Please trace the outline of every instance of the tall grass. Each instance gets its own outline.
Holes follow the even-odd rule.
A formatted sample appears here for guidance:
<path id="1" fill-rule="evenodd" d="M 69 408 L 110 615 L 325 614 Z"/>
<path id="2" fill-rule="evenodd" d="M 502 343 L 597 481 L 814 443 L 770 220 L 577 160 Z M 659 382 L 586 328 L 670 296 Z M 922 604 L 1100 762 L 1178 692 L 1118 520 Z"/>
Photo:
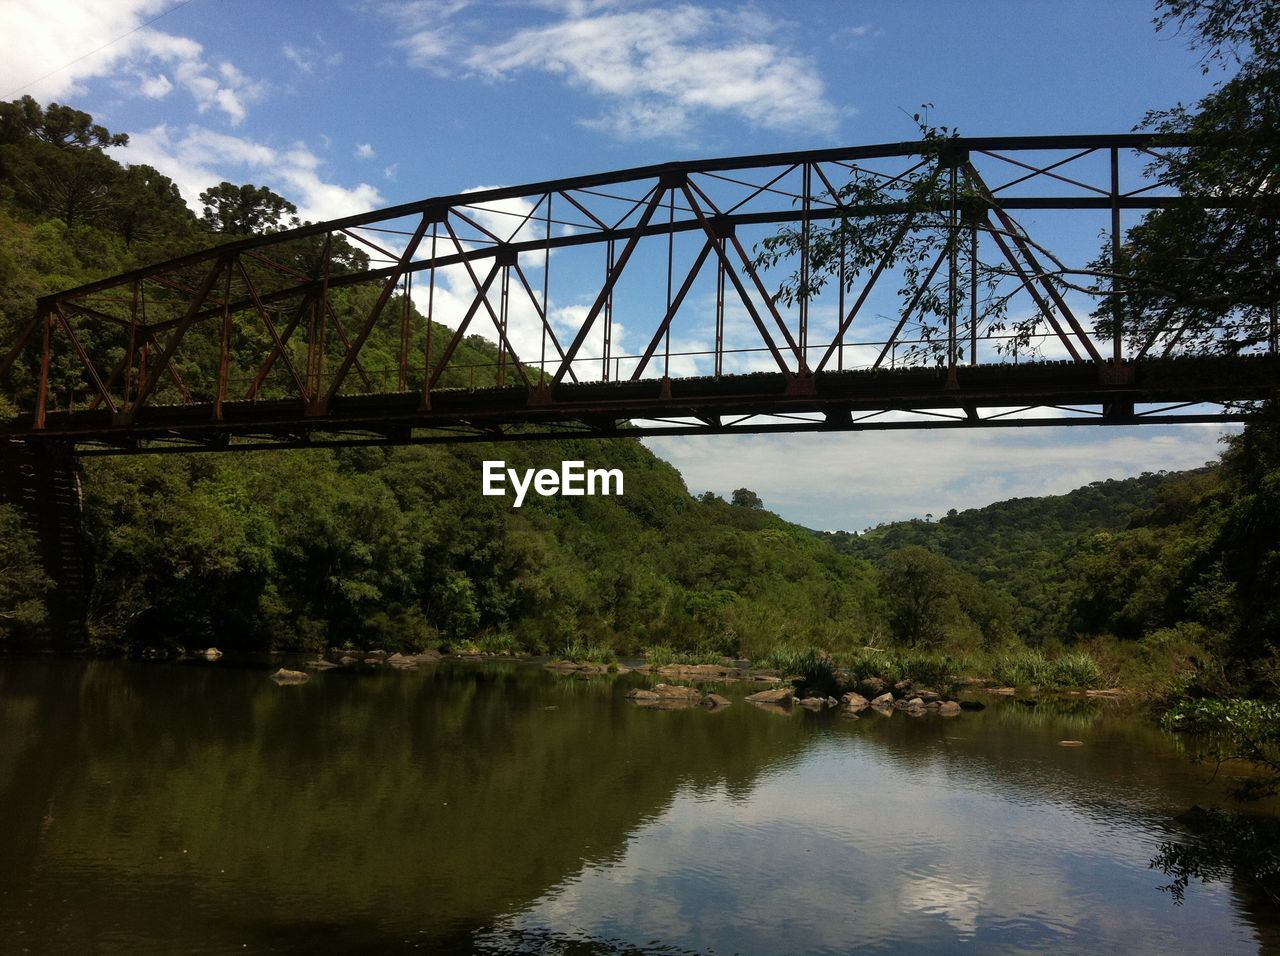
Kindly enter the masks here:
<path id="1" fill-rule="evenodd" d="M 516 656 L 524 650 L 516 637 L 508 632 L 499 632 L 483 635 L 474 642 L 474 649 L 480 653 Z"/>
<path id="2" fill-rule="evenodd" d="M 894 651 L 866 649 L 838 658 L 837 662 L 839 669 L 847 673 L 854 682 L 871 677 L 877 677 L 892 683 L 906 679 L 924 685 L 946 685 L 959 671 L 961 662 L 947 653 L 923 651 Z"/>
<path id="3" fill-rule="evenodd" d="M 781 644 L 773 647 L 753 662 L 753 667 L 778 670 L 785 676 L 800 678 L 800 687 L 803 692 L 823 696 L 838 694 L 841 689 L 836 673 L 835 664 L 828 655 L 811 646 L 803 647 L 792 644 Z"/>
<path id="4" fill-rule="evenodd" d="M 612 648 L 598 643 L 589 643 L 579 638 L 574 638 L 553 651 L 553 657 L 578 663 L 615 664 L 618 658 Z"/>
<path id="5" fill-rule="evenodd" d="M 676 665 L 722 664 L 726 657 L 715 647 L 703 644 L 688 650 L 677 650 L 666 644 L 650 645 L 644 649 L 644 655 L 648 663 L 655 668 Z"/>
<path id="6" fill-rule="evenodd" d="M 1093 657 L 1087 653 L 1079 652 L 1065 654 L 1056 659 L 1049 659 L 1038 651 L 1028 650 L 999 658 L 991 668 L 991 676 L 1002 683 L 1011 686 L 1034 686 L 1044 688 L 1083 688 L 1099 686 L 1103 680 L 1101 669 Z"/>

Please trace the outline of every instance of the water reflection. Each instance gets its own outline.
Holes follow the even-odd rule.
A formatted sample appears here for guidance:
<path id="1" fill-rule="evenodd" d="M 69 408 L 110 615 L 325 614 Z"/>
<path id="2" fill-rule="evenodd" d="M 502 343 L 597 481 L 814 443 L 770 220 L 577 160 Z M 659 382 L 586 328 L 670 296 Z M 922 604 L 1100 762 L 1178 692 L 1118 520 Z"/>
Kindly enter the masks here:
<path id="1" fill-rule="evenodd" d="M 719 687 L 736 702 L 723 713 L 642 711 L 625 701 L 628 680 L 570 680 L 527 665 L 441 665 L 410 673 L 324 673 L 302 687 L 276 687 L 260 667 L 0 660 L 0 805 L 8 838 L 0 843 L 0 939 L 39 950 L 220 951 L 243 947 L 288 951 L 407 948 L 547 952 L 845 952 L 850 949 L 1075 950 L 1256 952 L 1258 918 L 1222 882 L 1201 887 L 1178 909 L 1156 887 L 1168 881 L 1147 868 L 1175 813 L 1220 794 L 1164 734 L 1092 703 L 1031 710 L 1009 704 L 952 720 L 798 713 L 784 720 L 741 703 L 747 687 Z M 1083 748 L 1057 747 L 1067 737 L 1086 740 Z"/>

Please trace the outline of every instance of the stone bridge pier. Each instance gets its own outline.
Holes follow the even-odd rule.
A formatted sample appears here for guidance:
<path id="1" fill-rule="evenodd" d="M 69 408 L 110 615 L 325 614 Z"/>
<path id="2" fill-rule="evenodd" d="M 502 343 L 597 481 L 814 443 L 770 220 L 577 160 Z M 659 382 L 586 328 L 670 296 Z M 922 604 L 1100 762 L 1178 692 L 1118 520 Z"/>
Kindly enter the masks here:
<path id="1" fill-rule="evenodd" d="M 47 596 L 48 615 L 45 624 L 29 635 L 36 645 L 64 652 L 78 649 L 86 640 L 90 566 L 87 541 L 83 532 L 83 506 L 80 462 L 75 454 L 52 443 L 29 444 L 22 441 L 0 439 L 0 502 L 17 505 L 26 513 L 38 538 L 39 553 L 45 570 L 56 587 Z"/>

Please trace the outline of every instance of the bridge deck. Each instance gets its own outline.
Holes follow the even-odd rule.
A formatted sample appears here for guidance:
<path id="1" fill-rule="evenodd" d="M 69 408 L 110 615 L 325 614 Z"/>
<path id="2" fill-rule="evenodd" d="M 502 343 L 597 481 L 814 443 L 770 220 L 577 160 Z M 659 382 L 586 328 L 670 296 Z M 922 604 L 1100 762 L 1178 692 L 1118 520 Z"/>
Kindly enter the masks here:
<path id="1" fill-rule="evenodd" d="M 438 390 L 425 406 L 418 391 L 338 397 L 320 417 L 297 400 L 225 401 L 218 421 L 214 404 L 150 405 L 124 429 L 106 409 L 49 413 L 43 430 L 32 430 L 32 415 L 21 416 L 2 430 L 11 437 L 73 445 L 83 454 L 299 447 L 365 443 L 408 443 L 527 440 L 672 434 L 1044 425 L 1177 423 L 1224 421 L 1237 416 L 1231 404 L 1264 399 L 1280 388 L 1280 356 L 1156 358 L 1122 366 L 1067 362 L 1012 363 L 957 367 L 953 377 L 946 368 L 926 367 L 826 372 L 802 378 L 774 373 L 613 382 L 567 383 L 532 393 L 523 386 Z"/>

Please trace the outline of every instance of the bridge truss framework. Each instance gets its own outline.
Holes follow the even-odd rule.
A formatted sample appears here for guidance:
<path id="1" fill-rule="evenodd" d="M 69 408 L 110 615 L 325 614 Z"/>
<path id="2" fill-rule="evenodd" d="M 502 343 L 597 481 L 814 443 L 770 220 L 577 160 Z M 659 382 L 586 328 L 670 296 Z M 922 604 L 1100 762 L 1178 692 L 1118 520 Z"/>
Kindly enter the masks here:
<path id="1" fill-rule="evenodd" d="M 917 225 L 910 210 L 849 206 L 841 186 L 854 175 L 893 185 L 930 164 L 921 142 L 676 163 L 442 197 L 225 244 L 44 297 L 17 340 L 0 347 L 0 373 L 25 375 L 22 412 L 0 435 L 91 455 L 355 444 L 524 440 L 595 436 L 1227 421 L 1235 404 L 1265 398 L 1280 384 L 1275 332 L 1259 354 L 1228 357 L 1182 356 L 1176 327 L 1127 350 L 1123 328 L 1106 340 L 1054 276 L 1050 244 L 1027 229 L 1026 220 L 1089 216 L 1118 253 L 1124 216 L 1187 203 L 1233 202 L 1181 196 L 1143 171 L 1161 151 L 1187 145 L 1173 136 L 1133 135 L 951 139 L 935 173 L 983 197 L 980 210 L 938 209 L 972 248 L 966 270 L 953 240 L 921 266 L 952 301 L 942 338 L 930 344 L 912 336 L 924 292 L 906 301 L 893 295 L 895 253 Z M 876 262 L 848 263 L 841 245 L 838 276 L 820 296 L 778 299 L 777 276 L 760 265 L 758 239 L 788 227 L 801 238 L 785 268 L 804 284 L 819 266 L 817 233 L 830 223 L 893 215 L 900 226 Z M 1007 339 L 985 317 L 976 273 L 980 241 L 1009 276 L 1003 296 L 1036 314 L 1050 358 L 1009 355 Z M 483 366 L 461 360 L 469 336 L 479 331 L 496 343 L 497 358 Z M 642 347 L 621 348 L 622 330 Z"/>

